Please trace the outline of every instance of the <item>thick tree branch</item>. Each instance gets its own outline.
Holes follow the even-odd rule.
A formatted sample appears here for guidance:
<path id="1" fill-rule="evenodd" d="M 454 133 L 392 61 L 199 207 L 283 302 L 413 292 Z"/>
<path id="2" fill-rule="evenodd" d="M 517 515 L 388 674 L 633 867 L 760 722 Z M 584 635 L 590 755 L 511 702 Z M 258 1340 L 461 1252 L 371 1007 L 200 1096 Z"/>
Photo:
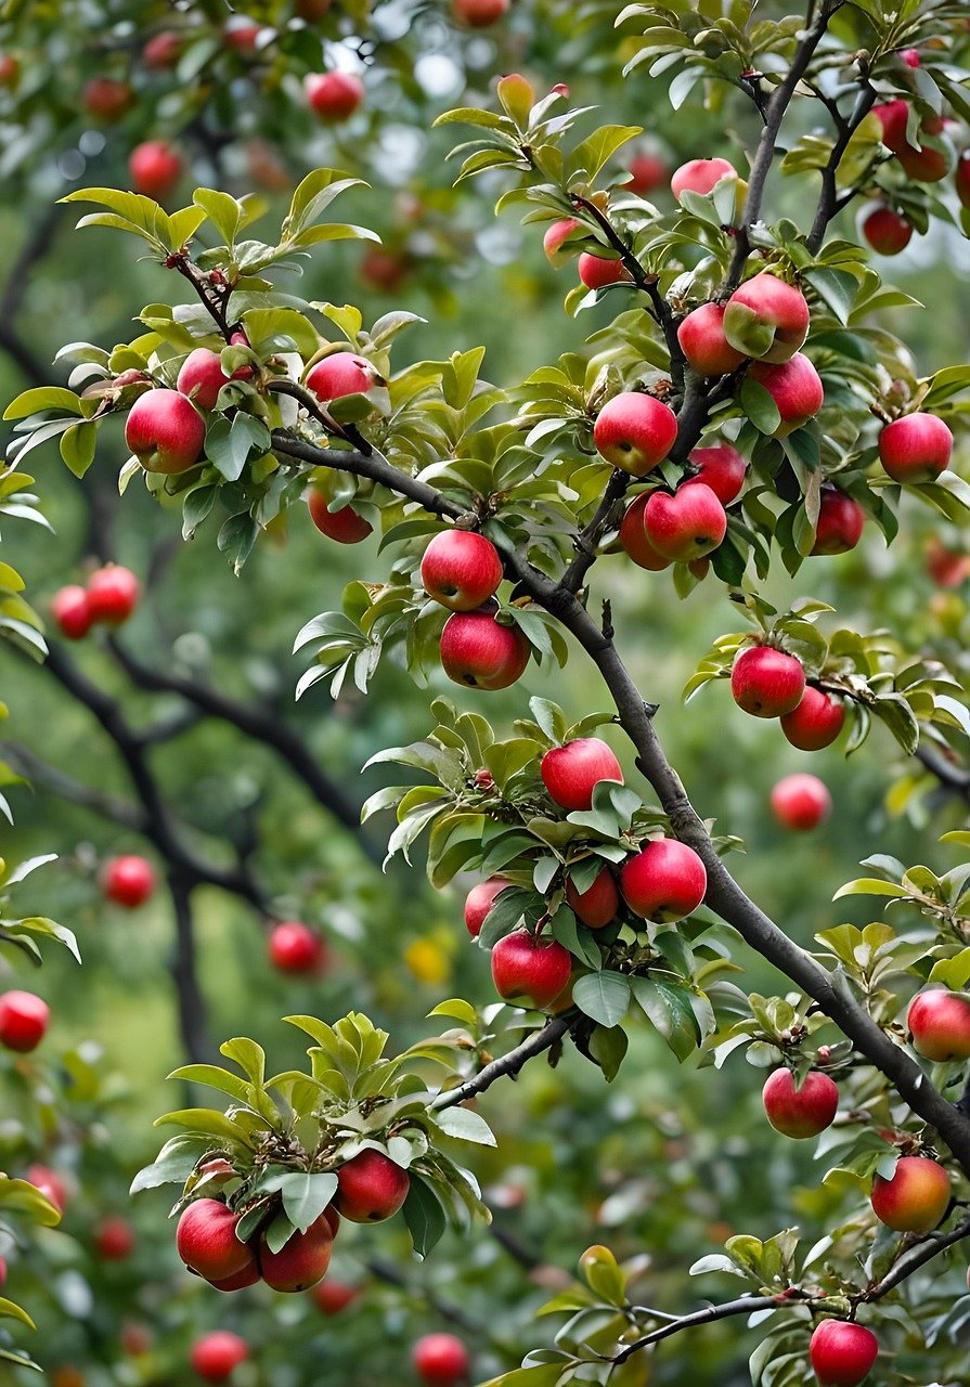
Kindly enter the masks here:
<path id="1" fill-rule="evenodd" d="M 565 1037 L 576 1017 L 576 1012 L 571 1010 L 548 1020 L 541 1029 L 534 1032 L 524 1041 L 508 1053 L 485 1066 L 478 1074 L 456 1087 L 445 1090 L 436 1097 L 431 1106 L 440 1111 L 463 1103 L 488 1089 L 499 1078 L 517 1075 L 530 1059 L 550 1049 Z"/>

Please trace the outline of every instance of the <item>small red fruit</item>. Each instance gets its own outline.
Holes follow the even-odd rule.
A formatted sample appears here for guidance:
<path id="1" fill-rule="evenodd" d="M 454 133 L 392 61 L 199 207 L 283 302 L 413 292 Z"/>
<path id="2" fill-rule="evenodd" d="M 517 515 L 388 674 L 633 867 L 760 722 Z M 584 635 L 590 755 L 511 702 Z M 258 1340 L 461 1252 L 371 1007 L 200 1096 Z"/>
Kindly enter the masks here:
<path id="1" fill-rule="evenodd" d="M 563 245 L 581 224 L 576 218 L 562 218 L 550 223 L 543 237 L 543 249 L 550 262 L 555 264 L 559 258 L 558 253 Z"/>
<path id="2" fill-rule="evenodd" d="M 913 232 L 913 227 L 907 219 L 889 207 L 883 205 L 875 208 L 867 213 L 861 223 L 862 234 L 871 247 L 882 256 L 892 256 L 901 252 L 910 242 Z"/>
<path id="3" fill-rule="evenodd" d="M 107 1216 L 100 1224 L 95 1235 L 95 1246 L 100 1257 L 107 1261 L 118 1261 L 127 1259 L 134 1249 L 135 1243 L 134 1231 L 126 1219 L 120 1216 Z"/>
<path id="4" fill-rule="evenodd" d="M 227 1380 L 238 1366 L 248 1358 L 249 1350 L 244 1340 L 236 1334 L 226 1331 L 215 1331 L 206 1335 L 194 1344 L 191 1354 L 191 1366 L 198 1375 L 208 1382 L 222 1382 Z"/>
<path id="5" fill-rule="evenodd" d="M 801 290 L 767 271 L 763 271 L 742 284 L 732 295 L 724 311 L 723 326 L 728 343 L 745 354 L 776 365 L 788 362 L 798 351 L 807 337 L 810 320 L 809 307 Z"/>
<path id="6" fill-rule="evenodd" d="M 690 915 L 703 901 L 707 888 L 707 874 L 703 861 L 693 849 L 675 839 L 661 838 L 646 842 L 638 854 L 625 860 L 620 875 L 620 888 L 627 905 L 639 917 L 659 923 L 670 923 Z"/>
<path id="7" fill-rule="evenodd" d="M 261 27 L 259 23 L 242 15 L 235 15 L 225 24 L 223 32 L 227 44 L 238 52 L 244 54 L 254 52 Z"/>
<path id="8" fill-rule="evenodd" d="M 179 392 L 206 410 L 214 410 L 220 389 L 229 382 L 229 378 L 222 370 L 220 355 L 207 348 L 201 347 L 192 351 L 183 362 L 177 377 L 177 388 Z"/>
<path id="9" fill-rule="evenodd" d="M 119 1338 L 122 1348 L 128 1355 L 136 1357 L 144 1355 L 152 1349 L 153 1337 L 150 1331 L 145 1325 L 135 1322 L 127 1322 L 122 1327 Z"/>
<path id="10" fill-rule="evenodd" d="M 483 535 L 467 530 L 452 529 L 435 535 L 427 546 L 420 567 L 421 579 L 426 590 L 431 597 L 450 610 L 465 612 L 481 607 L 497 591 L 503 576 L 502 562 L 494 545 Z"/>
<path id="11" fill-rule="evenodd" d="M 838 737 L 845 720 L 845 709 L 840 700 L 817 688 L 806 687 L 802 700 L 794 710 L 780 718 L 782 731 L 790 744 L 803 751 L 816 751 L 828 746 Z"/>
<path id="12" fill-rule="evenodd" d="M 365 251 L 360 264 L 360 275 L 362 280 L 373 289 L 388 293 L 392 293 L 401 287 L 408 275 L 411 266 L 409 258 L 403 251 L 390 251 L 374 246 Z"/>
<path id="13" fill-rule="evenodd" d="M 807 773 L 796 773 L 783 778 L 775 785 L 770 796 L 771 807 L 777 820 L 782 826 L 795 831 L 811 831 L 829 816 L 832 805 L 831 796 L 826 786 L 818 777 Z"/>
<path id="14" fill-rule="evenodd" d="M 148 67 L 156 71 L 174 67 L 180 56 L 182 49 L 182 37 L 173 30 L 159 32 L 147 41 L 142 53 L 143 60 Z"/>
<path id="15" fill-rule="evenodd" d="M 677 338 L 688 364 L 697 372 L 706 376 L 717 376 L 727 374 L 738 368 L 747 358 L 728 343 L 724 330 L 725 307 L 714 303 L 706 303 L 689 313 L 680 324 L 677 330 Z"/>
<path id="16" fill-rule="evenodd" d="M 677 437 L 677 418 L 666 404 L 642 392 L 625 391 L 610 399 L 598 413 L 592 438 L 600 454 L 613 465 L 638 477 L 644 476 L 667 457 Z"/>
<path id="17" fill-rule="evenodd" d="M 963 207 L 970 207 L 970 151 L 966 150 L 960 155 L 957 165 L 955 175 L 955 185 L 959 200 Z"/>
<path id="18" fill-rule="evenodd" d="M 306 377 L 306 385 L 323 403 L 352 394 L 366 393 L 379 382 L 379 376 L 372 364 L 364 357 L 348 352 L 338 352 L 325 357 L 314 365 Z"/>
<path id="19" fill-rule="evenodd" d="M 196 464 L 201 454 L 205 438 L 205 422 L 198 411 L 180 392 L 159 388 L 150 390 L 138 397 L 129 412 L 125 430 L 126 443 L 145 470 L 167 474 L 181 473 Z"/>
<path id="20" fill-rule="evenodd" d="M 307 77 L 305 87 L 308 104 L 313 111 L 324 120 L 338 122 L 348 119 L 360 105 L 365 95 L 365 88 L 359 77 L 349 72 L 335 71 L 322 74 L 315 74 Z"/>
<path id="21" fill-rule="evenodd" d="M 310 1292 L 315 1303 L 323 1313 L 329 1316 L 340 1313 L 358 1298 L 360 1291 L 359 1287 L 340 1282 L 328 1277 L 319 1282 Z"/>
<path id="22" fill-rule="evenodd" d="M 372 532 L 373 526 L 349 504 L 341 507 L 334 511 L 329 510 L 329 498 L 321 488 L 311 487 L 306 494 L 307 503 L 310 515 L 317 529 L 326 536 L 341 544 L 354 544 L 364 541 Z"/>
<path id="23" fill-rule="evenodd" d="M 818 1324 L 813 1333 L 810 1345 L 810 1360 L 820 1387 L 858 1387 L 868 1375 L 878 1356 L 878 1341 L 871 1331 L 857 1324 L 828 1318 Z"/>
<path id="24" fill-rule="evenodd" d="M 702 195 L 708 195 L 722 179 L 728 176 L 736 176 L 736 168 L 722 157 L 710 159 L 697 159 L 686 162 L 677 169 L 671 178 L 671 191 L 676 199 L 685 191 L 690 191 Z"/>
<path id="25" fill-rule="evenodd" d="M 289 921 L 277 924 L 272 930 L 269 940 L 269 957 L 273 966 L 283 973 L 298 975 L 317 976 L 325 969 L 327 961 L 327 949 L 324 940 L 313 930 L 301 922 Z"/>
<path id="26" fill-rule="evenodd" d="M 67 639 L 76 640 L 83 638 L 89 630 L 92 623 L 87 591 L 79 585 L 69 585 L 62 588 L 56 593 L 51 602 L 51 612 L 62 635 Z"/>
<path id="27" fill-rule="evenodd" d="M 649 571 L 660 571 L 669 567 L 671 561 L 654 548 L 647 535 L 644 522 L 646 506 L 650 499 L 651 492 L 644 492 L 636 497 L 627 509 L 619 529 L 619 540 L 627 555 L 639 566 Z"/>
<path id="28" fill-rule="evenodd" d="M 547 791 L 555 803 L 568 811 L 589 810 L 592 806 L 593 790 L 603 780 L 623 784 L 622 768 L 610 747 L 598 737 L 574 739 L 562 746 L 550 749 L 543 755 L 540 765 L 540 774 Z"/>
<path id="29" fill-rule="evenodd" d="M 865 516 L 861 506 L 853 499 L 834 487 L 823 487 L 821 494 L 815 541 L 810 554 L 817 556 L 832 556 L 847 552 L 857 546 L 864 527 Z"/>
<path id="30" fill-rule="evenodd" d="M 464 909 L 464 921 L 469 934 L 473 938 L 477 938 L 494 903 L 499 894 L 511 884 L 505 878 L 493 877 L 472 887 L 466 898 Z"/>
<path id="31" fill-rule="evenodd" d="M 338 1171 L 338 1190 L 334 1201 L 340 1215 L 356 1223 L 378 1222 L 390 1218 L 402 1207 L 411 1185 L 408 1173 L 380 1151 L 368 1148 L 345 1163 Z"/>
<path id="32" fill-rule="evenodd" d="M 800 661 L 793 656 L 769 646 L 754 646 L 741 650 L 734 663 L 731 676 L 731 692 L 738 706 L 751 715 L 765 718 L 780 717 L 797 708 L 805 692 L 805 673 Z"/>
<path id="33" fill-rule="evenodd" d="M 907 1015 L 907 1024 L 915 1049 L 924 1057 L 936 1063 L 970 1059 L 970 1000 L 964 995 L 941 988 L 929 988 L 917 994 L 910 1003 Z"/>
<path id="34" fill-rule="evenodd" d="M 19 59 L 13 55 L 8 53 L 0 55 L 0 87 L 9 90 L 14 90 L 18 85 L 21 72 L 21 65 Z"/>
<path id="35" fill-rule="evenodd" d="M 572 957 L 562 945 L 551 939 L 538 937 L 524 930 L 516 930 L 498 941 L 491 952 L 491 967 L 493 982 L 499 995 L 506 1001 L 542 1010 L 551 1006 L 570 983 L 572 968 Z"/>
<path id="36" fill-rule="evenodd" d="M 926 568 L 929 575 L 937 586 L 944 588 L 957 588 L 970 577 L 970 554 L 952 549 L 941 543 L 936 537 L 932 537 L 927 545 L 926 560 Z"/>
<path id="37" fill-rule="evenodd" d="M 615 881 L 608 867 L 604 867 L 589 887 L 580 893 L 571 879 L 567 880 L 565 896 L 567 903 L 579 919 L 591 929 L 602 928 L 613 921 L 619 908 L 619 895 Z"/>
<path id="38" fill-rule="evenodd" d="M 160 201 L 165 201 L 174 190 L 182 173 L 182 161 L 180 156 L 165 140 L 153 140 L 137 145 L 129 157 L 129 171 L 135 191 Z"/>
<path id="39" fill-rule="evenodd" d="M 452 5 L 453 12 L 458 19 L 471 28 L 482 28 L 491 26 L 506 14 L 510 6 L 510 0 L 453 0 Z"/>
<path id="40" fill-rule="evenodd" d="M 765 1111 L 771 1126 L 780 1133 L 794 1139 L 807 1139 L 816 1136 L 831 1125 L 838 1107 L 839 1095 L 837 1086 L 829 1076 L 818 1071 L 813 1071 L 806 1075 L 800 1087 L 796 1090 L 793 1073 L 785 1067 L 771 1073 L 764 1086 L 762 1095 Z"/>
<path id="41" fill-rule="evenodd" d="M 577 268 L 579 278 L 583 285 L 592 290 L 597 290 L 613 284 L 630 279 L 629 272 L 620 260 L 584 252 L 578 257 Z"/>
<path id="42" fill-rule="evenodd" d="M 628 165 L 630 179 L 624 186 L 624 190 L 643 196 L 662 186 L 667 179 L 668 173 L 666 162 L 657 155 L 646 152 L 635 155 Z"/>
<path id="43" fill-rule="evenodd" d="M 26 1180 L 39 1190 L 58 1211 L 63 1215 L 67 1204 L 67 1186 L 61 1176 L 55 1171 L 41 1164 L 32 1164 L 28 1169 L 25 1176 Z"/>
<path id="44" fill-rule="evenodd" d="M 412 1362 L 417 1373 L 426 1387 L 458 1387 L 468 1381 L 470 1369 L 470 1357 L 464 1344 L 456 1336 L 445 1333 L 435 1333 L 423 1337 L 414 1344 L 412 1351 Z"/>
<path id="45" fill-rule="evenodd" d="M 140 594 L 140 584 L 134 573 L 123 565 L 109 564 L 91 574 L 87 590 L 88 608 L 91 622 L 103 622 L 117 627 L 129 618 L 137 605 Z"/>
<path id="46" fill-rule="evenodd" d="M 294 1293 L 307 1290 L 321 1280 L 328 1269 L 332 1255 L 333 1237 L 330 1226 L 325 1216 L 321 1215 L 305 1232 L 295 1232 L 279 1252 L 272 1252 L 264 1236 L 260 1242 L 258 1261 L 262 1278 L 271 1288 L 279 1292 Z"/>
<path id="47" fill-rule="evenodd" d="M 179 1256 L 188 1267 L 206 1279 L 214 1282 L 223 1281 L 249 1269 L 254 1259 L 251 1249 L 236 1237 L 237 1215 L 223 1202 L 209 1198 L 201 1198 L 190 1203 L 183 1211 L 179 1219 L 176 1232 L 176 1243 Z"/>
<path id="48" fill-rule="evenodd" d="M 896 1232 L 926 1233 L 937 1227 L 949 1205 L 951 1194 L 949 1178 L 945 1168 L 935 1160 L 925 1157 L 911 1156 L 898 1159 L 892 1178 L 888 1180 L 877 1174 L 874 1179 L 871 1200 L 872 1207 L 878 1219 Z"/>
<path id="49" fill-rule="evenodd" d="M 730 505 L 738 496 L 743 488 L 747 470 L 747 463 L 741 454 L 727 442 L 696 448 L 689 454 L 689 460 L 697 469 L 696 473 L 681 483 L 681 487 L 699 483 L 708 486 L 724 506 Z"/>
<path id="50" fill-rule="evenodd" d="M 84 107 L 88 114 L 98 119 L 110 122 L 120 119 L 130 107 L 133 97 L 132 91 L 127 82 L 109 77 L 94 77 L 85 85 L 83 96 Z"/>
<path id="51" fill-rule="evenodd" d="M 15 989 L 0 995 L 0 1043 L 8 1049 L 21 1053 L 31 1052 L 38 1046 L 45 1034 L 50 1018 L 50 1008 L 41 998 L 29 992 Z"/>
<path id="52" fill-rule="evenodd" d="M 440 640 L 440 656 L 442 667 L 450 679 L 465 686 L 488 691 L 503 689 L 514 683 L 523 673 L 529 661 L 531 648 L 520 628 L 499 623 L 490 611 L 453 613 L 445 623 Z"/>
<path id="53" fill-rule="evenodd" d="M 779 366 L 756 362 L 749 368 L 748 376 L 764 387 L 771 396 L 780 414 L 780 422 L 772 436 L 781 439 L 806 423 L 820 411 L 824 403 L 824 386 L 812 362 L 803 353 L 797 353 L 789 360 Z"/>
<path id="54" fill-rule="evenodd" d="M 675 561 L 688 562 L 701 558 L 716 549 L 723 540 L 727 529 L 727 517 L 723 506 L 711 488 L 704 484 L 695 484 L 679 488 L 673 495 L 659 489 L 651 495 L 645 508 L 644 519 L 647 540 L 658 552 Z"/>
<path id="55" fill-rule="evenodd" d="M 134 909 L 145 903 L 152 895 L 155 885 L 155 875 L 150 863 L 139 855 L 132 854 L 110 859 L 105 866 L 103 874 L 103 887 L 106 898 L 116 904 L 128 909 Z"/>
<path id="56" fill-rule="evenodd" d="M 882 429 L 878 439 L 879 456 L 885 471 L 893 480 L 902 484 L 933 481 L 949 466 L 953 442 L 952 432 L 942 420 L 929 413 L 915 412 L 897 419 Z"/>
<path id="57" fill-rule="evenodd" d="M 212 1280 L 207 1280 L 212 1287 L 224 1293 L 230 1293 L 246 1288 L 255 1284 L 260 1280 L 260 1270 L 254 1255 L 250 1262 L 239 1272 L 229 1277 Z"/>

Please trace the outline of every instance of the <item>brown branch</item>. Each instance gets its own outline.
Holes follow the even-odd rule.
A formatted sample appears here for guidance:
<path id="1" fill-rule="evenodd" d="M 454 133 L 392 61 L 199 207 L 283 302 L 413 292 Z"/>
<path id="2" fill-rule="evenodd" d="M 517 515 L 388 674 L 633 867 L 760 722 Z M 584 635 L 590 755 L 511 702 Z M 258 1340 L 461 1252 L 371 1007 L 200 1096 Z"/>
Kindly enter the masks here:
<path id="1" fill-rule="evenodd" d="M 515 1077 L 530 1059 L 550 1049 L 565 1037 L 576 1017 L 575 1009 L 570 1010 L 552 1018 L 540 1029 L 532 1033 L 526 1040 L 503 1056 L 484 1066 L 477 1075 L 457 1086 L 440 1092 L 430 1106 L 435 1110 L 443 1110 L 465 1102 L 488 1089 L 497 1079 L 508 1076 Z"/>
<path id="2" fill-rule="evenodd" d="M 943 788 L 970 803 L 970 772 L 951 763 L 933 748 L 922 742 L 915 752 L 916 757 L 937 779 Z"/>
<path id="3" fill-rule="evenodd" d="M 815 254 L 820 248 L 829 223 L 841 208 L 837 193 L 837 175 L 843 157 L 852 137 L 875 103 L 876 93 L 866 78 L 862 84 L 851 116 L 842 124 L 825 166 L 822 170 L 822 188 L 811 230 L 807 239 L 808 249 Z"/>
<path id="4" fill-rule="evenodd" d="M 620 1366 L 640 1351 L 685 1330 L 713 1323 L 723 1319 L 778 1307 L 783 1302 L 780 1296 L 759 1296 L 748 1295 L 717 1305 L 711 1305 L 687 1315 L 674 1319 L 627 1345 L 609 1361 L 615 1366 Z"/>

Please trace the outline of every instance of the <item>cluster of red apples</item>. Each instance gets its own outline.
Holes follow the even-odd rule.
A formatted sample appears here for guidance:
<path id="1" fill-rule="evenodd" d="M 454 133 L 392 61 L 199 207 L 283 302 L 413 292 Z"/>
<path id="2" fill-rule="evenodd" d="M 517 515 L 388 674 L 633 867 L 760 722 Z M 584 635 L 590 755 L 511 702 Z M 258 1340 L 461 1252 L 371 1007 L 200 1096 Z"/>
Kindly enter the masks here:
<path id="1" fill-rule="evenodd" d="M 688 916 L 700 905 L 707 891 L 707 876 L 703 862 L 691 847 L 673 838 L 659 837 L 646 840 L 619 868 L 618 879 L 606 863 L 590 886 L 581 892 L 567 876 L 565 884 L 566 901 L 580 921 L 594 931 L 613 923 L 623 904 L 639 919 L 668 924 Z M 491 971 L 496 990 L 505 1001 L 546 1011 L 560 1011 L 571 1005 L 574 958 L 564 946 L 550 937 L 520 928 L 499 939 L 491 950 Z M 539 772 L 550 799 L 566 813 L 591 809 L 595 786 L 605 781 L 623 784 L 622 768 L 609 746 L 597 737 L 575 739 L 544 753 Z M 499 895 L 511 882 L 497 876 L 473 887 L 465 900 L 464 917 L 469 934 L 476 939 Z"/>
<path id="2" fill-rule="evenodd" d="M 91 575 L 86 586 L 71 584 L 60 589 L 51 600 L 51 612 L 61 634 L 69 640 L 78 640 L 87 635 L 93 625 L 100 624 L 115 628 L 127 621 L 136 608 L 140 595 L 140 584 L 134 573 L 124 566 L 112 563 L 99 568 Z"/>
<path id="3" fill-rule="evenodd" d="M 461 1387 L 469 1381 L 470 1357 L 464 1343 L 454 1335 L 445 1332 L 425 1335 L 414 1343 L 411 1352 L 412 1363 L 424 1387 Z M 191 1366 L 198 1376 L 208 1382 L 225 1382 L 231 1377 L 237 1367 L 249 1358 L 249 1347 L 242 1337 L 229 1331 L 217 1330 L 204 1336 L 196 1342 L 191 1353 Z M 320 1297 L 322 1307 L 326 1313 L 332 1313 Z M 320 1290 L 329 1283 L 320 1282 Z"/>
<path id="4" fill-rule="evenodd" d="M 875 1174 L 869 1201 L 877 1219 L 890 1230 L 902 1234 L 927 1235 L 939 1225 L 951 1203 L 951 1187 L 946 1168 L 930 1155 L 901 1153 L 890 1178 Z M 838 1108 L 839 1090 L 832 1078 L 820 1070 L 811 1070 L 798 1086 L 789 1068 L 774 1070 L 765 1083 L 762 1096 L 766 1115 L 774 1130 L 794 1139 L 809 1139 L 818 1135 L 832 1124 Z M 911 1001 L 907 1015 L 907 1028 L 913 1047 L 923 1058 L 937 1063 L 970 1061 L 970 1000 L 963 994 L 935 987 L 922 990 Z M 857 1387 L 870 1372 L 878 1352 L 878 1341 L 871 1331 L 853 1323 L 827 1319 L 818 1325 L 811 1339 L 810 1358 L 821 1387 Z M 916 1145 L 906 1137 L 895 1143 L 907 1152 Z M 897 1133 L 886 1132 L 887 1140 L 896 1139 Z"/>

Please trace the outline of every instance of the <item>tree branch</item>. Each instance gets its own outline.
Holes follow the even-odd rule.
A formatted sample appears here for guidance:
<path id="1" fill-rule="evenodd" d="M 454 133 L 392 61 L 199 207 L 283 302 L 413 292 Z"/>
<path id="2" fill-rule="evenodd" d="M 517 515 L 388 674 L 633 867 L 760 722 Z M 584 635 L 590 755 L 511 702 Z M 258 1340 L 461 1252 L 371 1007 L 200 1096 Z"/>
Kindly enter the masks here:
<path id="1" fill-rule="evenodd" d="M 854 133 L 868 114 L 876 100 L 876 92 L 865 77 L 849 120 L 843 121 L 827 162 L 822 171 L 822 188 L 812 227 L 807 240 L 808 249 L 814 253 L 820 249 L 828 225 L 840 209 L 837 193 L 837 175 L 843 157 Z"/>
<path id="2" fill-rule="evenodd" d="M 931 746 L 921 743 L 915 753 L 917 758 L 937 779 L 944 788 L 961 797 L 970 805 L 970 772 L 952 764 Z"/>
<path id="3" fill-rule="evenodd" d="M 711 1305 L 687 1315 L 671 1320 L 656 1329 L 627 1345 L 609 1361 L 615 1366 L 620 1366 L 640 1351 L 685 1330 L 713 1323 L 726 1318 L 775 1308 L 784 1302 L 781 1296 L 759 1296 L 748 1295 L 717 1305 Z"/>
<path id="4" fill-rule="evenodd" d="M 503 1056 L 486 1065 L 478 1074 L 458 1086 L 439 1093 L 430 1106 L 435 1110 L 440 1111 L 460 1104 L 488 1089 L 499 1078 L 517 1075 L 530 1059 L 550 1049 L 566 1035 L 578 1015 L 573 1008 L 566 1012 L 552 1018 L 539 1030 L 532 1033 L 526 1040 Z"/>

